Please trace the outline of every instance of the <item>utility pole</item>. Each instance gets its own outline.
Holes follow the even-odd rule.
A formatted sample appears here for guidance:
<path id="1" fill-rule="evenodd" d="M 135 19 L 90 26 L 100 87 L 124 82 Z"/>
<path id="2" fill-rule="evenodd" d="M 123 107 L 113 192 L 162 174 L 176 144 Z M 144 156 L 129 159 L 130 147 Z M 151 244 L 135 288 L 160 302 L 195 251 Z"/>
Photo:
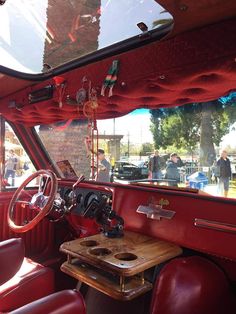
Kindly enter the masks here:
<path id="1" fill-rule="evenodd" d="M 114 136 L 116 132 L 115 131 L 115 117 L 113 120 L 113 134 Z"/>
<path id="2" fill-rule="evenodd" d="M 130 156 L 130 136 L 129 131 L 127 135 L 128 139 L 128 159 Z"/>

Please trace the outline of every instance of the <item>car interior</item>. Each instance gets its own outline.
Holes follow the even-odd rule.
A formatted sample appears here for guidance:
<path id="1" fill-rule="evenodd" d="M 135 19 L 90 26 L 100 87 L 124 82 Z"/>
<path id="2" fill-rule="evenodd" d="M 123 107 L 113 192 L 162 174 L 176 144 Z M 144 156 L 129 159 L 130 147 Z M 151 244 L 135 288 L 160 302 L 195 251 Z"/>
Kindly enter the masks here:
<path id="1" fill-rule="evenodd" d="M 235 248 L 236 226 L 236 200 L 232 197 L 218 197 L 192 187 L 160 185 L 145 178 L 140 170 L 128 183 L 96 181 L 99 141 L 106 134 L 99 134 L 99 127 L 108 119 L 119 118 L 137 110 L 175 109 L 187 104 L 208 103 L 234 92 L 236 87 L 236 0 L 146 0 L 114 1 L 108 0 L 62 1 L 46 0 L 25 1 L 1 0 L 0 8 L 0 113 L 0 313 L 25 314 L 31 313 L 82 314 L 129 314 L 236 314 L 236 252 Z M 10 159 L 14 164 L 6 176 Z M 134 130 L 139 120 L 133 115 Z"/>

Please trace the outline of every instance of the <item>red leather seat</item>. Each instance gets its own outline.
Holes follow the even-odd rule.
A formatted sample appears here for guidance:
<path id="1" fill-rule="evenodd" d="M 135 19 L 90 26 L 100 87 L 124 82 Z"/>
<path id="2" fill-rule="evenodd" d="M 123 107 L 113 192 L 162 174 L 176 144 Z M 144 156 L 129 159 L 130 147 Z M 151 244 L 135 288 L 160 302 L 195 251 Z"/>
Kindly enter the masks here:
<path id="1" fill-rule="evenodd" d="M 54 292 L 54 273 L 49 267 L 45 267 L 26 258 L 24 258 L 24 247 L 22 239 L 11 239 L 6 241 L 0 242 L 0 313 L 8 312 L 40 298 L 41 298 Z"/>
<path id="2" fill-rule="evenodd" d="M 56 314 L 86 314 L 85 306 L 83 298 L 78 291 L 68 290 L 64 290 L 66 291 L 61 291 L 45 297 L 39 300 L 35 301 L 16 310 L 9 314 L 47 314 L 51 313 Z"/>
<path id="3" fill-rule="evenodd" d="M 155 314 L 232 314 L 236 313 L 236 298 L 232 291 L 229 283 L 223 271 L 213 263 L 206 259 L 198 256 L 193 256 L 186 258 L 176 258 L 163 267 L 157 280 L 153 291 L 151 309 L 150 313 Z"/>

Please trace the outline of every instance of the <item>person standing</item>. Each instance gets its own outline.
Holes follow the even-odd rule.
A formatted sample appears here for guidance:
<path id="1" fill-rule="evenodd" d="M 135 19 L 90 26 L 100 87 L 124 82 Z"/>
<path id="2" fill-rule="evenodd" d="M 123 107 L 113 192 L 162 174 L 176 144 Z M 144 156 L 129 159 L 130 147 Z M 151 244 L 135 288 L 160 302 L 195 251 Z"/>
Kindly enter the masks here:
<path id="1" fill-rule="evenodd" d="M 231 166 L 230 161 L 227 157 L 227 151 L 225 150 L 224 149 L 221 153 L 220 159 L 217 161 L 217 165 L 219 168 L 219 180 L 218 185 L 219 183 L 219 188 L 220 194 L 225 197 L 229 196 L 228 195 L 229 187 L 229 182 L 231 175 Z"/>
<path id="2" fill-rule="evenodd" d="M 110 182 L 110 171 L 111 167 L 110 163 L 106 160 L 105 155 L 105 153 L 103 149 L 98 149 L 98 158 L 99 162 L 97 172 L 96 181 L 105 182 Z"/>
<path id="3" fill-rule="evenodd" d="M 160 179 L 162 178 L 161 165 L 162 161 L 160 156 L 158 150 L 155 150 L 154 153 L 154 155 L 150 157 L 148 165 L 149 171 L 151 174 L 151 178 L 154 179 Z"/>
<path id="4" fill-rule="evenodd" d="M 165 178 L 167 179 L 176 180 L 172 182 L 169 182 L 168 186 L 178 186 L 178 184 L 180 181 L 180 175 L 178 167 L 179 159 L 177 154 L 176 153 L 172 153 L 170 156 L 170 160 L 168 161 L 167 162 L 166 173 Z"/>
<path id="5" fill-rule="evenodd" d="M 15 184 L 15 175 L 18 159 L 15 153 L 14 154 L 14 150 L 11 149 L 9 152 L 9 155 L 6 161 L 5 166 L 5 178 L 8 182 L 9 177 L 11 177 L 12 183 L 11 185 L 14 186 Z"/>

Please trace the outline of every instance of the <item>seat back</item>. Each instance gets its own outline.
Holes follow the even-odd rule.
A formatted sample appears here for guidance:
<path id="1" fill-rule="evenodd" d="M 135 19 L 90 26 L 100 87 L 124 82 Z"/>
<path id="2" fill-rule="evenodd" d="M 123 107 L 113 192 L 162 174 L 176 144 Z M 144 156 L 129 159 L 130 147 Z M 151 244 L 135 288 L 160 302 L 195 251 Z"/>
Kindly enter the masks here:
<path id="1" fill-rule="evenodd" d="M 23 262 L 25 253 L 24 244 L 21 238 L 14 238 L 14 239 L 10 239 L 5 241 L 0 242 L 0 285 L 1 285 L 6 282 L 14 276 L 20 268 Z"/>
<path id="2" fill-rule="evenodd" d="M 163 267 L 155 284 L 153 291 L 150 314 L 213 314 L 230 314 L 236 313 L 236 307 L 235 300 L 228 281 L 223 271 L 213 263 L 203 257 L 195 256 L 185 258 L 176 258 Z"/>
<path id="3" fill-rule="evenodd" d="M 65 314 L 86 314 L 85 305 L 84 300 L 80 292 L 71 290 L 65 290 L 50 295 L 41 299 L 37 300 L 18 309 L 9 313 L 10 314 L 33 314 L 31 313 L 38 314 L 46 313 Z"/>

